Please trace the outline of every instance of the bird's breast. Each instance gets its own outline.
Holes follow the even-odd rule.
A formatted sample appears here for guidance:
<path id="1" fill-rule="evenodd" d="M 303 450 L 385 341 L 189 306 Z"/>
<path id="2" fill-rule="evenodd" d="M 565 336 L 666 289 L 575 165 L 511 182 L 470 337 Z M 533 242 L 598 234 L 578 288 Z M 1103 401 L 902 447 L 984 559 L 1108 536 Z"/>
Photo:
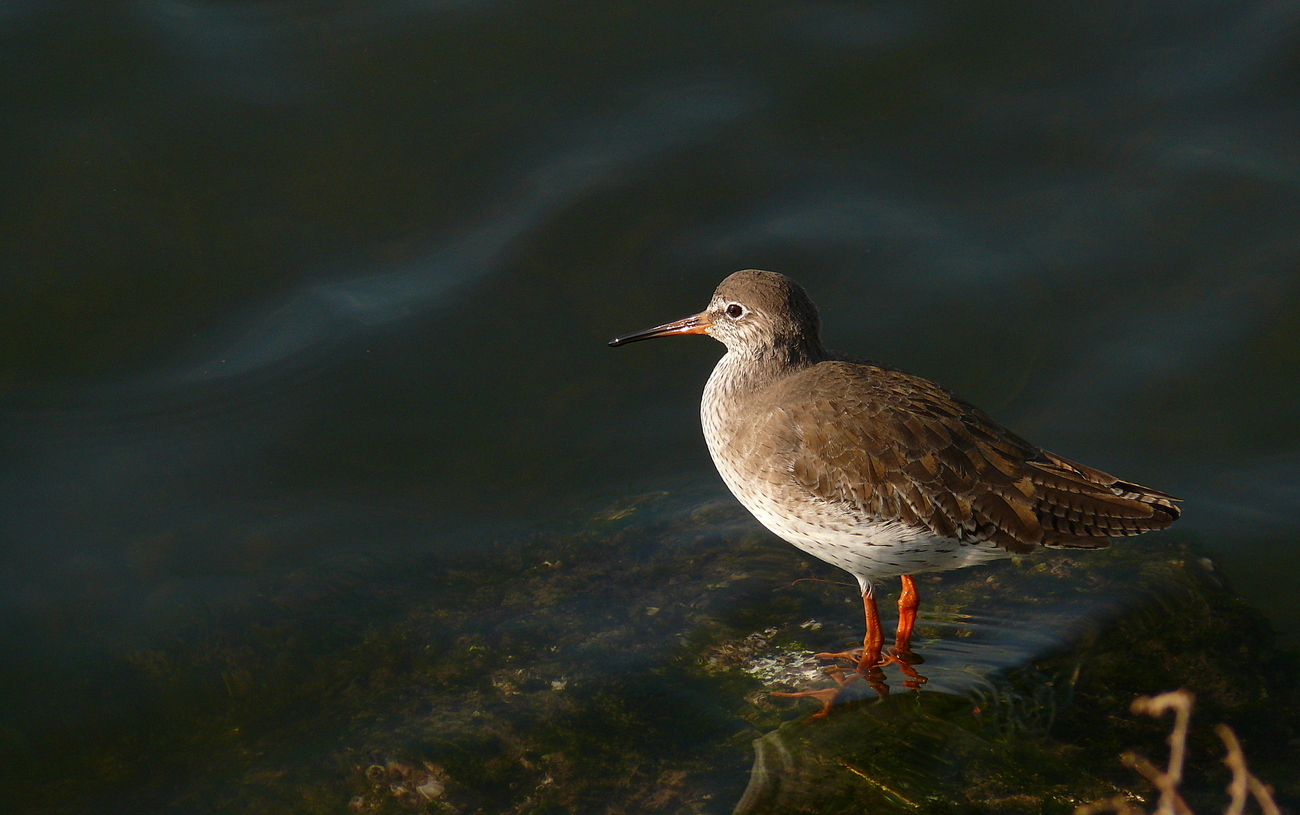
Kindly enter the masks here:
<path id="1" fill-rule="evenodd" d="M 879 577 L 961 567 L 1007 554 L 995 547 L 970 544 L 936 536 L 931 530 L 894 519 L 874 517 L 864 507 L 818 499 L 794 473 L 794 460 L 781 431 L 781 410 L 765 403 L 762 392 L 747 389 L 724 356 L 707 383 L 701 405 L 701 420 L 707 446 L 718 472 L 733 495 L 771 532 L 806 552 L 846 570 L 866 581 Z"/>
<path id="2" fill-rule="evenodd" d="M 766 403 L 763 392 L 749 387 L 732 367 L 733 360 L 722 358 L 706 386 L 701 406 L 701 421 L 708 449 L 719 473 L 729 490 L 764 526 L 787 541 L 805 549 L 817 541 L 849 534 L 866 545 L 914 537 L 921 532 L 884 519 L 872 518 L 857 508 L 831 504 L 816 499 L 796 476 L 782 421 L 782 410 Z"/>

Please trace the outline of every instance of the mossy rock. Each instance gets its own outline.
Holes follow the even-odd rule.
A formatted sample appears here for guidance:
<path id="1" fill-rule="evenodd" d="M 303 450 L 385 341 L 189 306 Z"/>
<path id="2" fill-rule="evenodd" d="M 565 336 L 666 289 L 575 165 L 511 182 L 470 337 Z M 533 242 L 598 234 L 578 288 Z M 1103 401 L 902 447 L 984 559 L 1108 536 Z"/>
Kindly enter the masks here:
<path id="1" fill-rule="evenodd" d="M 861 637 L 860 603 L 851 579 L 766 534 L 730 500 L 705 490 L 643 496 L 544 532 L 503 533 L 457 549 L 350 559 L 333 570 L 298 574 L 264 588 L 262 605 L 222 619 L 196 620 L 170 638 L 101 658 L 94 671 L 64 679 L 65 691 L 101 675 L 130 690 L 130 705 L 93 711 L 54 734 L 20 723 L 2 741 L 7 799 L 26 812 L 120 811 L 282 813 L 340 812 L 540 813 L 741 812 L 1063 812 L 1101 795 L 1146 793 L 1146 785 L 1118 763 L 1119 752 L 1135 748 L 1160 761 L 1168 723 L 1130 715 L 1133 697 L 1186 686 L 1199 695 L 1187 792 L 1207 812 L 1220 807 L 1224 776 L 1211 726 L 1225 720 L 1241 734 L 1256 773 L 1278 786 L 1282 801 L 1296 801 L 1296 671 L 1270 648 L 1266 623 L 1223 585 L 1212 565 L 1176 533 L 1145 536 L 1102 551 L 1029 556 L 953 573 L 921 576 L 922 616 L 914 648 L 923 658 L 921 691 L 907 690 L 895 668 L 886 670 L 887 697 L 862 681 L 850 683 L 824 719 L 811 702 L 773 698 L 768 691 L 836 687 L 811 654 Z"/>

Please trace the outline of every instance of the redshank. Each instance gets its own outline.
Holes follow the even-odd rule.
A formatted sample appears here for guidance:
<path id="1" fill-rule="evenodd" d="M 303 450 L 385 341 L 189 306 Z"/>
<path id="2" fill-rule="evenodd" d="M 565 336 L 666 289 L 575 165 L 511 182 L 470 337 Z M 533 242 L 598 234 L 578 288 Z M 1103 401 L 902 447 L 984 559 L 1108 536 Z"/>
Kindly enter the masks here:
<path id="1" fill-rule="evenodd" d="M 611 346 L 670 335 L 707 334 L 727 346 L 704 388 L 701 411 L 704 435 L 714 463 L 733 495 L 769 530 L 800 549 L 854 575 L 861 589 L 867 628 L 862 653 L 822 654 L 818 657 L 856 657 L 859 673 L 880 665 L 883 638 L 872 581 L 900 575 L 902 583 L 895 651 L 908 652 L 918 601 L 912 574 L 963 567 L 1043 547 L 1093 549 L 1107 546 L 1111 536 L 1127 536 L 1167 527 L 1179 517 L 1178 499 L 1060 457 L 1029 443 L 942 386 L 888 367 L 828 351 L 821 343 L 817 310 L 802 288 L 783 274 L 748 269 L 730 275 L 718 286 L 706 310 L 689 317 L 610 341 Z"/>

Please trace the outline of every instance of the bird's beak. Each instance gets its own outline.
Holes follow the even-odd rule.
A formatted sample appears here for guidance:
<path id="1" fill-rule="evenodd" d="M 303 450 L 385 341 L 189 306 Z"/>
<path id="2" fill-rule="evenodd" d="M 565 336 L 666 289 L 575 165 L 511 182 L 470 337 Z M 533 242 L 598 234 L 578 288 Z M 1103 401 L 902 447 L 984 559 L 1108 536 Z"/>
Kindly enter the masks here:
<path id="1" fill-rule="evenodd" d="M 713 324 L 706 312 L 702 312 L 683 319 L 613 339 L 607 345 L 615 347 L 638 341 L 666 336 L 686 334 L 705 334 Z"/>

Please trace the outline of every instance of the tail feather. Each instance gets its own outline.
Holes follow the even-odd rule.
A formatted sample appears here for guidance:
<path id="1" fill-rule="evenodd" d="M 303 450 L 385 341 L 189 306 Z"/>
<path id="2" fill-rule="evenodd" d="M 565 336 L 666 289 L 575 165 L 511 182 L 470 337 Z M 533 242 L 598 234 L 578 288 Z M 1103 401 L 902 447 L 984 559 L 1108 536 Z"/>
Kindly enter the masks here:
<path id="1" fill-rule="evenodd" d="M 1065 548 L 1101 548 L 1108 545 L 1110 537 L 1134 535 L 1167 527 L 1179 518 L 1180 510 L 1174 496 L 1117 478 L 1100 470 L 1044 452 L 1041 459 L 1031 462 L 1040 475 L 1033 480 L 1039 491 L 1039 499 L 1035 508 L 1044 530 L 1043 546 Z"/>

